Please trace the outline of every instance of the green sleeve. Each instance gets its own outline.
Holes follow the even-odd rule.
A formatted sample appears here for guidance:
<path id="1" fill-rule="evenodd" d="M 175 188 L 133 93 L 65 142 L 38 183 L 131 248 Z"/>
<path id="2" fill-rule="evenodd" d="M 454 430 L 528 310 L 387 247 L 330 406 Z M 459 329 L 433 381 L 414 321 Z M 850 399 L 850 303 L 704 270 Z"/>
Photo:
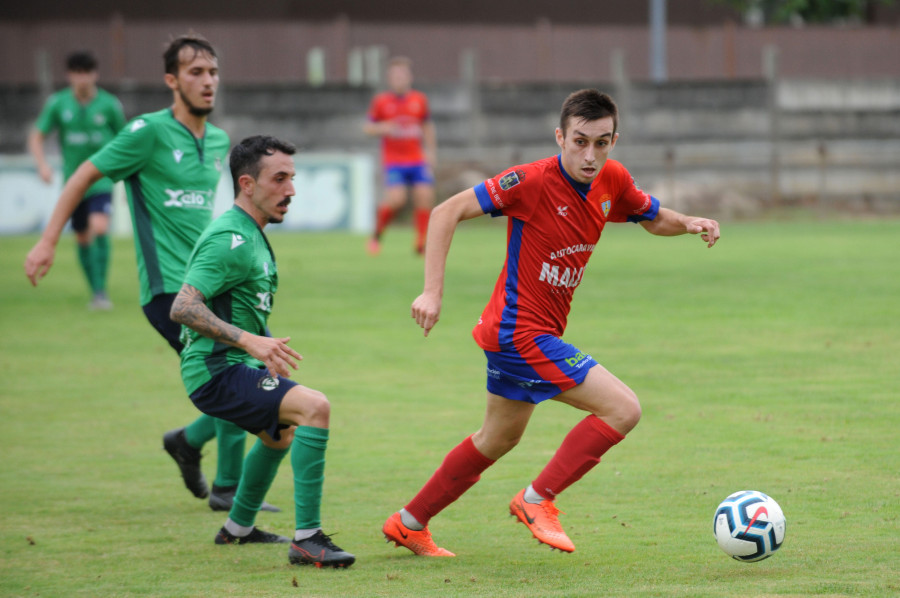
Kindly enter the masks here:
<path id="1" fill-rule="evenodd" d="M 35 126 L 42 134 L 46 135 L 58 128 L 59 124 L 58 119 L 58 113 L 56 100 L 57 96 L 53 95 L 47 99 L 42 110 L 37 119 Z"/>
<path id="2" fill-rule="evenodd" d="M 113 140 L 91 156 L 90 160 L 99 171 L 114 181 L 122 180 L 141 170 L 151 157 L 155 143 L 156 133 L 154 124 L 139 116 L 121 129 Z"/>
<path id="3" fill-rule="evenodd" d="M 184 282 L 199 290 L 207 300 L 223 293 L 247 279 L 251 269 L 251 243 L 246 243 L 232 249 L 232 231 L 225 230 L 214 233 L 202 239 L 198 244 L 187 270 Z"/>

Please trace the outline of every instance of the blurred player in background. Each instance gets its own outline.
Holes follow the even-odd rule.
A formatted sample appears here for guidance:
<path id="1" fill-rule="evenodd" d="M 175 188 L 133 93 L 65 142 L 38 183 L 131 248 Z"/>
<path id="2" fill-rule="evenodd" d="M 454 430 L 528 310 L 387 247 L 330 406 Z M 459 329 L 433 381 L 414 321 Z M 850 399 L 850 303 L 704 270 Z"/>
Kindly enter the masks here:
<path id="1" fill-rule="evenodd" d="M 272 338 L 266 327 L 278 286 L 278 275 L 274 253 L 263 230 L 269 223 L 282 223 L 294 194 L 294 146 L 272 137 L 257 136 L 244 139 L 231 151 L 230 164 L 235 194 L 234 206 L 206 228 L 189 259 L 183 285 L 172 305 L 171 319 L 184 325 L 185 348 L 182 354 L 182 378 L 193 403 L 206 414 L 231 421 L 259 437 L 247 455 L 243 477 L 227 521 L 215 538 L 215 544 L 291 543 L 288 554 L 290 563 L 340 567 L 352 565 L 356 558 L 333 544 L 321 527 L 320 506 L 324 479 L 325 453 L 329 433 L 330 405 L 323 393 L 300 385 L 288 378 L 302 357 L 288 345 L 290 337 Z M 282 461 L 289 451 L 294 475 L 295 531 L 293 540 L 255 528 L 255 518 Z"/>
<path id="2" fill-rule="evenodd" d="M 423 254 L 430 211 L 434 204 L 434 169 L 436 165 L 436 131 L 430 116 L 427 98 L 422 92 L 412 89 L 413 78 L 411 61 L 404 57 L 394 57 L 389 62 L 386 75 L 389 90 L 376 95 L 371 102 L 364 131 L 369 135 L 381 137 L 385 189 L 382 202 L 377 209 L 375 231 L 368 245 L 369 254 L 379 254 L 382 234 L 395 215 L 406 204 L 408 191 L 412 195 L 414 225 L 416 230 L 415 251 Z"/>
<path id="3" fill-rule="evenodd" d="M 126 123 L 121 104 L 115 96 L 97 86 L 98 75 L 97 62 L 93 55 L 87 52 L 76 52 L 67 56 L 66 69 L 69 86 L 51 95 L 46 102 L 28 138 L 28 148 L 35 161 L 40 178 L 46 183 L 52 183 L 53 172 L 45 157 L 44 142 L 47 136 L 57 131 L 62 155 L 64 181 L 68 180 L 78 166 L 113 138 Z M 110 257 L 110 244 L 108 236 L 113 182 L 107 178 L 101 178 L 85 191 L 71 217 L 72 227 L 75 232 L 79 262 L 85 275 L 92 294 L 90 309 L 103 310 L 112 309 L 112 304 L 107 293 L 107 276 Z"/>
<path id="4" fill-rule="evenodd" d="M 181 353 L 180 326 L 169 319 L 171 304 L 182 283 L 185 265 L 197 239 L 212 219 L 216 190 L 229 148 L 228 134 L 206 121 L 214 107 L 219 78 L 216 52 L 207 40 L 189 34 L 173 40 L 164 53 L 165 81 L 174 96 L 172 107 L 136 117 L 108 144 L 81 164 L 66 183 L 42 237 L 28 255 L 25 264 L 26 274 L 35 286 L 52 265 L 56 246 L 63 226 L 87 188 L 105 176 L 117 181 L 124 179 L 132 215 L 142 308 L 149 322 L 177 352 Z M 236 425 L 203 415 L 186 427 L 170 431 L 163 437 L 164 447 L 179 466 L 185 485 L 198 498 L 208 498 L 212 510 L 229 510 L 242 472 L 246 433 Z M 200 466 L 202 445 L 216 437 L 218 441 L 218 462 L 217 475 L 211 494 Z M 270 505 L 263 505 L 266 510 L 278 510 Z"/>
<path id="5" fill-rule="evenodd" d="M 563 104 L 556 140 L 561 152 L 556 156 L 512 168 L 474 188 L 455 195 L 433 210 L 426 253 L 424 292 L 412 303 L 412 314 L 427 336 L 440 316 L 446 261 L 453 233 L 460 222 L 485 214 L 508 216 L 507 258 L 490 299 L 472 334 L 487 356 L 487 409 L 482 427 L 451 451 L 429 481 L 404 508 L 390 516 L 382 528 L 386 538 L 422 556 L 455 556 L 434 543 L 427 527 L 429 521 L 479 480 L 481 473 L 518 444 L 537 404 L 551 398 L 589 413 L 569 432 L 554 456 L 534 480 L 513 498 L 508 508 L 540 542 L 570 553 L 576 548 L 560 525 L 555 501 L 559 494 L 594 467 L 606 451 L 619 442 L 638 422 L 642 411 L 635 393 L 588 354 L 562 340 L 573 295 L 606 222 L 638 222 L 651 234 L 666 236 L 699 233 L 709 248 L 720 238 L 717 221 L 687 216 L 659 206 L 658 200 L 640 190 L 622 164 L 608 158 L 617 140 L 618 113 L 612 98 L 595 90 L 581 90 L 570 95 Z"/>

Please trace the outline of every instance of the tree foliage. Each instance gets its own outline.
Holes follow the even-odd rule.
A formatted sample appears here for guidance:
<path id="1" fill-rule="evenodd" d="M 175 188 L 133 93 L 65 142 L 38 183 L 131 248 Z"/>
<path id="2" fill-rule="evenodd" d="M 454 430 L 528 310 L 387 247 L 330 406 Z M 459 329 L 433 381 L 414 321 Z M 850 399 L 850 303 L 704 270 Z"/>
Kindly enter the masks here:
<path id="1" fill-rule="evenodd" d="M 767 24 L 782 24 L 796 22 L 822 24 L 848 22 L 869 22 L 875 4 L 892 5 L 898 0 L 712 0 L 717 3 L 727 5 L 745 14 L 755 13 L 762 16 L 762 21 Z"/>

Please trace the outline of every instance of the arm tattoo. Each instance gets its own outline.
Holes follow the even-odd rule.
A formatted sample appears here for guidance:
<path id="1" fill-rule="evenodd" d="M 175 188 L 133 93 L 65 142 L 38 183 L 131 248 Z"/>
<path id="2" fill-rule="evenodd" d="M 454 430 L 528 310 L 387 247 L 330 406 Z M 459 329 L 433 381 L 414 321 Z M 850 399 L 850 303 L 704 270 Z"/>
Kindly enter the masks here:
<path id="1" fill-rule="evenodd" d="M 170 314 L 171 319 L 192 329 L 199 333 L 216 341 L 235 346 L 243 330 L 222 320 L 215 315 L 205 303 L 206 299 L 199 290 L 188 284 L 184 284 L 182 288 L 174 300 Z"/>

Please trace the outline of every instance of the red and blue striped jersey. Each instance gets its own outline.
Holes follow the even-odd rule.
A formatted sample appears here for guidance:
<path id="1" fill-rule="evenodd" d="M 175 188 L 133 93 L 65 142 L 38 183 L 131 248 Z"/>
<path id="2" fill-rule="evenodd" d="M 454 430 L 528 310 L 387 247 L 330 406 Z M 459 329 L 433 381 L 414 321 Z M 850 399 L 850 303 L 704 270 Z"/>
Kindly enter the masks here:
<path id="1" fill-rule="evenodd" d="M 508 216 L 506 259 L 489 301 L 473 331 L 476 342 L 483 350 L 494 351 L 515 347 L 519 339 L 549 334 L 559 337 L 564 333 L 573 294 L 583 278 L 585 268 L 606 223 L 651 220 L 658 214 L 659 202 L 636 186 L 632 177 L 622 164 L 614 160 L 608 160 L 592 185 L 578 183 L 566 173 L 558 155 L 524 165 L 516 166 L 476 186 L 474 190 L 484 213 Z"/>

